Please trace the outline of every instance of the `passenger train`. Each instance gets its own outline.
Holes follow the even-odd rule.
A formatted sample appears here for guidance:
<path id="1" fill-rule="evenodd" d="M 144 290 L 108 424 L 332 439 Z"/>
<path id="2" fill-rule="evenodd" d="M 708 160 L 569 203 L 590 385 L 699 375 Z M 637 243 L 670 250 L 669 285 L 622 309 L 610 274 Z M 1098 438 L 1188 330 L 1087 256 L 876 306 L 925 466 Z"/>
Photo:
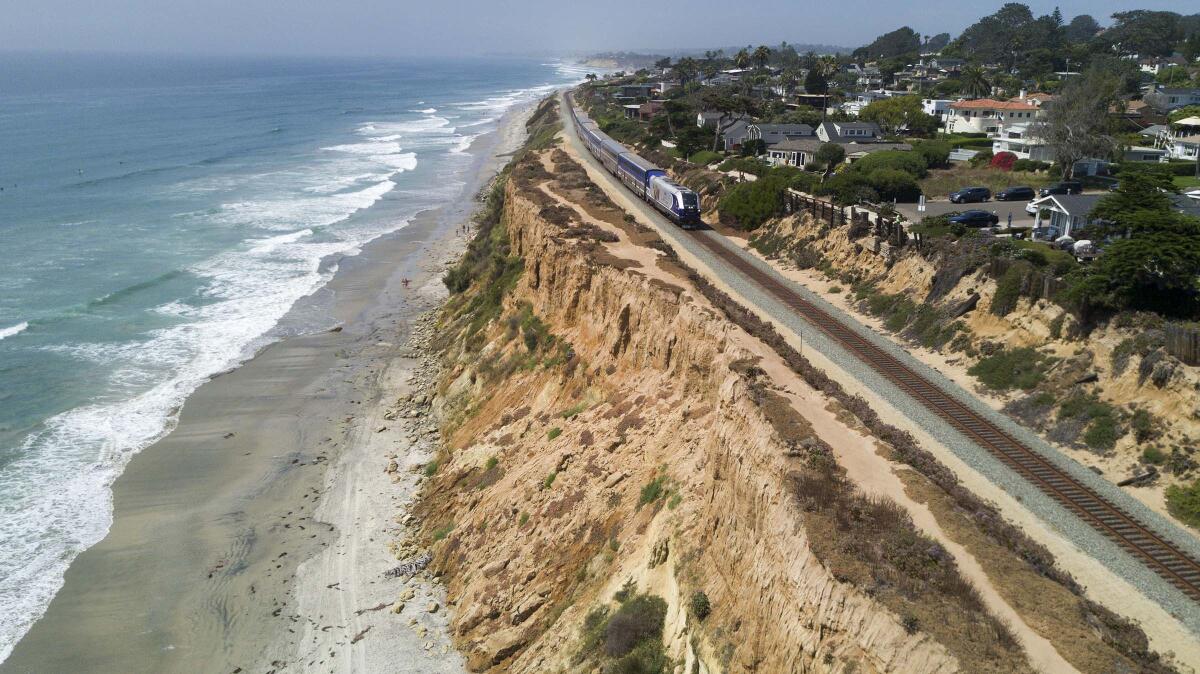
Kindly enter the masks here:
<path id="1" fill-rule="evenodd" d="M 572 105 L 572 113 L 575 126 L 582 141 L 608 171 L 614 175 L 636 195 L 648 202 L 684 229 L 694 229 L 701 224 L 698 194 L 677 184 L 668 177 L 666 172 L 647 160 L 632 152 L 600 130 L 599 126 L 583 111 Z"/>

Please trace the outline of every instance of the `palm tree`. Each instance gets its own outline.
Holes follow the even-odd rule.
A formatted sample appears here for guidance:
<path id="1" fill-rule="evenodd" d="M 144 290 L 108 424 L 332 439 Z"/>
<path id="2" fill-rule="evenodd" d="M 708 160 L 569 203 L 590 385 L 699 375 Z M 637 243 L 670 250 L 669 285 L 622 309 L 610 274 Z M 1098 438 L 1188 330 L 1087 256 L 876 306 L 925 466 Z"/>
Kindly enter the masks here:
<path id="1" fill-rule="evenodd" d="M 817 63 L 817 67 L 826 78 L 830 77 L 837 72 L 839 68 L 837 58 L 832 55 L 820 56 Z"/>
<path id="2" fill-rule="evenodd" d="M 982 67 L 978 66 L 970 66 L 963 69 L 961 75 L 961 90 L 968 95 L 976 97 L 981 97 L 988 94 L 991 88 L 991 84 L 987 78 L 986 74 Z"/>
<path id="3" fill-rule="evenodd" d="M 761 69 L 765 69 L 770 59 L 772 53 L 771 49 L 764 45 L 761 45 L 755 49 L 751 57 L 755 64 Z"/>
<path id="4" fill-rule="evenodd" d="M 743 48 L 737 52 L 733 58 L 734 65 L 740 69 L 746 68 L 750 62 L 750 56 L 746 49 Z"/>

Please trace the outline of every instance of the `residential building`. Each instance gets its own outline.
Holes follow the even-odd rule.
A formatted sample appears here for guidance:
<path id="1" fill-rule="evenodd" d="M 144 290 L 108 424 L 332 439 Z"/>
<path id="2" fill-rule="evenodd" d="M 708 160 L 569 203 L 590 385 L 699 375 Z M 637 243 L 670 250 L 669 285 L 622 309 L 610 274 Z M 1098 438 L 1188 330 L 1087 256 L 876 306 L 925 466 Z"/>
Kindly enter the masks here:
<path id="1" fill-rule="evenodd" d="M 1165 149 L 1169 157 L 1175 159 L 1196 160 L 1200 152 L 1200 117 L 1192 116 L 1175 121 L 1160 131 L 1155 146 Z"/>
<path id="2" fill-rule="evenodd" d="M 657 83 L 655 86 L 655 92 L 660 96 L 664 95 L 668 92 L 679 87 L 680 86 L 680 82 L 672 80 L 665 80 Z"/>
<path id="3" fill-rule="evenodd" d="M 702 128 L 716 125 L 726 114 L 718 111 L 702 111 L 697 114 L 697 126 Z"/>
<path id="4" fill-rule="evenodd" d="M 747 139 L 752 140 L 762 140 L 769 147 L 785 140 L 790 140 L 815 136 L 814 128 L 806 124 L 752 124 L 748 126 Z"/>
<path id="5" fill-rule="evenodd" d="M 857 117 L 865 107 L 876 101 L 886 99 L 892 97 L 893 93 L 881 90 L 876 90 L 872 91 L 864 91 L 852 94 L 849 100 L 841 104 L 841 110 L 852 116 Z"/>
<path id="6" fill-rule="evenodd" d="M 751 125 L 745 120 L 736 120 L 722 132 L 720 141 L 718 144 L 719 149 L 729 152 L 739 150 L 748 138 Z"/>
<path id="7" fill-rule="evenodd" d="M 1166 113 L 1190 105 L 1200 105 L 1200 88 L 1194 87 L 1177 88 L 1158 85 L 1142 97 L 1144 101 L 1160 112 Z"/>
<path id="8" fill-rule="evenodd" d="M 1076 194 L 1074 195 L 1052 195 L 1033 200 L 1030 204 L 1038 208 L 1034 226 L 1035 230 L 1047 226 L 1055 228 L 1060 236 L 1078 239 L 1081 230 L 1091 222 L 1089 215 L 1104 195 L 1088 194 Z M 1043 217 L 1043 213 L 1047 215 L 1048 219 Z"/>
<path id="9" fill-rule="evenodd" d="M 656 91 L 657 85 L 651 84 L 634 84 L 632 85 L 622 85 L 617 88 L 616 98 L 626 98 L 630 99 L 645 98 L 650 98 Z"/>
<path id="10" fill-rule="evenodd" d="M 1029 122 L 1041 116 L 1040 107 L 1023 102 L 1001 101 L 990 99 L 977 99 L 975 100 L 961 100 L 951 104 L 946 121 L 947 131 L 953 133 L 997 133 L 1007 124 Z"/>
<path id="11" fill-rule="evenodd" d="M 957 72 L 961 70 L 965 67 L 965 61 L 962 59 L 936 56 L 928 60 L 927 64 L 931 68 L 942 71 L 949 72 Z"/>
<path id="12" fill-rule="evenodd" d="M 1008 152 L 1013 153 L 1019 159 L 1029 159 L 1039 161 L 1054 161 L 1053 155 L 1042 139 L 1038 138 L 1035 133 L 1035 128 L 1029 123 L 1007 125 L 993 137 L 992 153 Z"/>
<path id="13" fill-rule="evenodd" d="M 1125 149 L 1123 155 L 1123 161 L 1130 161 L 1156 162 L 1164 160 L 1168 154 L 1166 149 L 1160 148 L 1141 146 L 1132 146 Z"/>
<path id="14" fill-rule="evenodd" d="M 768 161 L 775 166 L 791 166 L 802 167 L 814 161 L 817 151 L 826 142 L 816 138 L 803 138 L 783 141 L 768 148 Z M 846 142 L 838 143 L 845 149 L 847 162 L 852 162 L 872 153 L 889 150 L 911 151 L 911 145 L 904 143 L 890 143 L 872 142 L 868 140 L 864 142 Z"/>
<path id="15" fill-rule="evenodd" d="M 875 142 L 883 135 L 879 126 L 872 122 L 827 122 L 820 123 L 816 130 L 816 137 L 823 142 L 847 143 L 852 142 Z"/>
<path id="16" fill-rule="evenodd" d="M 922 99 L 922 108 L 925 113 L 935 117 L 940 121 L 944 121 L 948 113 L 950 106 L 954 101 L 947 99 Z"/>

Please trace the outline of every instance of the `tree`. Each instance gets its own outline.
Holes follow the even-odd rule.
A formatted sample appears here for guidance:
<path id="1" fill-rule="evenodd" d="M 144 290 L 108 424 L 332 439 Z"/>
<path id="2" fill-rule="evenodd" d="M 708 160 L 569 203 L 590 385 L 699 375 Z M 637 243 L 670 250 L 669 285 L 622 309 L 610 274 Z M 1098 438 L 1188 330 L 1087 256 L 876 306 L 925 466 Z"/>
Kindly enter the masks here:
<path id="1" fill-rule="evenodd" d="M 825 76 L 819 68 L 811 68 L 805 78 L 804 85 L 805 92 L 810 94 L 821 95 L 828 93 L 828 82 Z"/>
<path id="2" fill-rule="evenodd" d="M 1102 36 L 1103 42 L 1111 47 L 1113 51 L 1121 55 L 1160 56 L 1170 56 L 1179 37 L 1179 14 L 1166 11 L 1134 10 L 1112 14 L 1115 23 Z"/>
<path id="3" fill-rule="evenodd" d="M 678 78 L 681 84 L 686 84 L 693 81 L 700 72 L 699 64 L 695 60 L 690 57 L 685 57 L 674 64 L 672 71 L 677 79 Z"/>
<path id="4" fill-rule="evenodd" d="M 1168 120 L 1173 123 L 1173 122 L 1190 117 L 1200 117 L 1200 105 L 1189 105 L 1173 111 L 1168 115 Z"/>
<path id="5" fill-rule="evenodd" d="M 1110 74 L 1090 68 L 1087 73 L 1068 81 L 1056 98 L 1045 104 L 1043 120 L 1035 126 L 1035 134 L 1043 139 L 1055 157 L 1064 177 L 1068 177 L 1075 163 L 1087 157 L 1105 158 L 1113 154 L 1118 144 L 1113 134 L 1113 120 L 1108 111 L 1119 99 L 1117 95 L 1118 84 Z"/>
<path id="6" fill-rule="evenodd" d="M 874 60 L 899 57 L 918 53 L 921 47 L 921 38 L 919 34 L 907 25 L 878 37 L 871 43 L 854 51 L 854 57 Z"/>
<path id="7" fill-rule="evenodd" d="M 744 69 L 750 64 L 751 58 L 747 50 L 743 48 L 737 52 L 733 58 L 734 65 L 740 69 Z"/>
<path id="8" fill-rule="evenodd" d="M 671 68 L 672 64 L 672 59 L 669 57 L 664 57 L 655 61 L 655 67 L 661 70 L 665 70 Z"/>
<path id="9" fill-rule="evenodd" d="M 871 102 L 859 114 L 860 120 L 877 123 L 885 134 L 890 135 L 905 131 L 918 135 L 932 135 L 937 130 L 937 120 L 924 112 L 920 96 L 898 96 Z"/>
<path id="10" fill-rule="evenodd" d="M 954 48 L 984 63 L 995 62 L 1003 63 L 1010 69 L 1014 66 L 1017 53 L 1023 50 L 1028 30 L 1035 18 L 1027 5 L 1009 2 L 1005 4 L 995 13 L 985 17 L 967 28 L 952 44 Z"/>
<path id="11" fill-rule="evenodd" d="M 702 150 L 706 149 L 710 141 L 709 135 L 707 130 L 699 127 L 694 124 L 684 126 L 680 127 L 675 136 L 675 141 L 677 150 L 685 159 L 690 157 Z"/>
<path id="12" fill-rule="evenodd" d="M 772 53 L 770 49 L 764 45 L 761 45 L 755 49 L 751 57 L 756 66 L 760 69 L 765 69 L 769 62 Z"/>
<path id="13" fill-rule="evenodd" d="M 1064 36 L 1067 41 L 1076 43 L 1081 42 L 1087 42 L 1094 38 L 1100 31 L 1101 27 L 1097 21 L 1090 15 L 1086 14 L 1075 16 L 1066 27 L 1064 32 Z"/>
<path id="14" fill-rule="evenodd" d="M 980 97 L 990 94 L 991 84 L 982 68 L 978 66 L 968 66 L 962 70 L 959 78 L 961 91 L 971 96 Z"/>
<path id="15" fill-rule="evenodd" d="M 714 133 L 712 141 L 712 151 L 717 151 L 721 135 L 739 121 L 750 116 L 754 109 L 754 102 L 749 97 L 716 87 L 712 87 L 703 94 L 702 101 L 706 109 L 720 112 L 721 116 L 714 125 Z"/>
<path id="16" fill-rule="evenodd" d="M 843 146 L 835 143 L 823 143 L 818 149 L 813 160 L 818 164 L 824 166 L 826 173 L 830 172 L 838 165 L 842 163 L 845 159 L 846 154 Z"/>
<path id="17" fill-rule="evenodd" d="M 947 46 L 951 39 L 951 35 L 948 33 L 940 33 L 927 39 L 924 49 L 930 53 L 934 53 L 939 52 Z"/>
<path id="18" fill-rule="evenodd" d="M 593 82 L 597 79 L 597 75 L 593 73 L 588 73 L 585 77 L 585 79 L 589 82 Z"/>
<path id="19" fill-rule="evenodd" d="M 1191 78 L 1187 68 L 1178 66 L 1172 66 L 1161 69 L 1155 78 L 1155 82 L 1168 86 L 1185 86 L 1190 83 Z"/>

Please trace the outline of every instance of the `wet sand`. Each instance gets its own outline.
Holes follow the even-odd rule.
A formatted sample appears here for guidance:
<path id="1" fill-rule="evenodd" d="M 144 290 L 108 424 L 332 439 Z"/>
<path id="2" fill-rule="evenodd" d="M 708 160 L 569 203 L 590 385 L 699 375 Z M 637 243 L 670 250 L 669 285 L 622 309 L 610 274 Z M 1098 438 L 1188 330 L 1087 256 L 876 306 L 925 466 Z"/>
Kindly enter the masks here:
<path id="1" fill-rule="evenodd" d="M 509 112 L 497 132 L 477 139 L 470 152 L 479 158 L 460 203 L 420 215 L 404 229 L 369 244 L 358 256 L 343 259 L 330 285 L 295 308 L 297 312 L 326 306 L 340 329 L 285 339 L 267 347 L 245 364 L 206 383 L 188 399 L 173 432 L 135 457 L 114 485 L 114 523 L 105 539 L 76 558 L 57 597 L 0 668 L 0 672 L 152 672 L 371 671 L 462 671 L 461 660 L 448 646 L 437 586 L 426 579 L 384 579 L 382 572 L 399 561 L 388 543 L 404 537 L 403 508 L 417 486 L 417 475 L 403 470 L 425 461 L 434 439 L 406 419 L 381 432 L 379 422 L 398 397 L 426 381 L 412 376 L 420 355 L 407 346 L 415 321 L 445 298 L 440 279 L 446 263 L 466 245 L 459 229 L 475 206 L 472 196 L 521 139 L 529 108 Z M 412 588 L 406 613 L 393 614 L 391 605 Z M 400 473 L 383 473 L 393 455 L 402 467 Z"/>

